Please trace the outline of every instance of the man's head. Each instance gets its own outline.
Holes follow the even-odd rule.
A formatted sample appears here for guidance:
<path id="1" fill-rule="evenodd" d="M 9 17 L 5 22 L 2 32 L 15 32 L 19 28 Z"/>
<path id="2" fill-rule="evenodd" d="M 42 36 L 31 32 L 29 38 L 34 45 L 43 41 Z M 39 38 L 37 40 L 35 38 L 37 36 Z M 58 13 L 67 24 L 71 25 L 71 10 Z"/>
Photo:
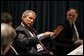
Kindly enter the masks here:
<path id="1" fill-rule="evenodd" d="M 34 22 L 36 17 L 36 13 L 34 11 L 30 10 L 27 10 L 23 13 L 22 18 L 22 23 L 27 26 L 29 27 L 33 25 Z"/>
<path id="2" fill-rule="evenodd" d="M 70 8 L 67 12 L 67 20 L 70 22 L 75 22 L 77 18 L 78 14 L 76 9 L 72 8 Z"/>
<path id="3" fill-rule="evenodd" d="M 1 23 L 1 55 L 3 55 L 9 50 L 10 46 L 9 46 L 13 41 L 14 37 L 15 39 L 16 33 L 13 27 L 8 24 L 4 23 Z"/>
<path id="4" fill-rule="evenodd" d="M 10 13 L 6 12 L 2 12 L 1 15 L 1 23 L 6 23 L 10 25 L 12 25 L 12 17 Z"/>

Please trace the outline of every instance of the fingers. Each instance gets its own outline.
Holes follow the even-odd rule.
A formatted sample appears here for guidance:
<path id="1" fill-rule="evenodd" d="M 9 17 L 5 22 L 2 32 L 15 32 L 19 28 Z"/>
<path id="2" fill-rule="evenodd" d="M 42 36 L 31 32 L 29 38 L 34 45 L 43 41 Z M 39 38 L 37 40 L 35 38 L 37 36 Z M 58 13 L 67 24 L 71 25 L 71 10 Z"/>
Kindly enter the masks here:
<path id="1" fill-rule="evenodd" d="M 54 30 L 55 34 L 57 31 L 58 33 L 62 31 L 63 30 L 63 26 L 59 26 Z"/>
<path id="2" fill-rule="evenodd" d="M 76 45 L 80 45 L 83 44 L 83 40 L 77 40 L 77 42 L 76 40 L 74 44 Z"/>
<path id="3" fill-rule="evenodd" d="M 54 32 L 63 30 L 63 25 L 59 25 L 57 28 L 56 27 L 54 31 L 53 29 Z"/>
<path id="4" fill-rule="evenodd" d="M 64 28 L 63 25 L 59 25 L 56 29 L 55 27 L 55 30 L 52 30 L 55 32 L 52 32 L 48 31 L 43 34 L 46 36 L 56 36 L 60 34 L 60 33 L 63 29 Z"/>
<path id="5" fill-rule="evenodd" d="M 56 28 L 55 28 L 54 32 L 54 36 L 58 36 L 63 29 L 64 29 L 63 25 L 60 25 Z"/>
<path id="6" fill-rule="evenodd" d="M 62 28 L 63 28 L 63 25 L 59 25 L 57 28 L 57 29 Z"/>

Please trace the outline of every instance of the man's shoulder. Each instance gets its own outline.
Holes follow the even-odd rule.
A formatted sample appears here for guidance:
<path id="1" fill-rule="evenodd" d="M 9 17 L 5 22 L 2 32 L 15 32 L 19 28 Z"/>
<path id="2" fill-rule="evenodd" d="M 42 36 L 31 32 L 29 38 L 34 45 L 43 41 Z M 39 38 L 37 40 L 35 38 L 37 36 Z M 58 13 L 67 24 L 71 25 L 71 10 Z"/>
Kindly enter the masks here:
<path id="1" fill-rule="evenodd" d="M 16 31 L 20 30 L 18 31 L 26 30 L 24 29 L 26 28 L 21 25 L 19 25 L 16 29 Z"/>

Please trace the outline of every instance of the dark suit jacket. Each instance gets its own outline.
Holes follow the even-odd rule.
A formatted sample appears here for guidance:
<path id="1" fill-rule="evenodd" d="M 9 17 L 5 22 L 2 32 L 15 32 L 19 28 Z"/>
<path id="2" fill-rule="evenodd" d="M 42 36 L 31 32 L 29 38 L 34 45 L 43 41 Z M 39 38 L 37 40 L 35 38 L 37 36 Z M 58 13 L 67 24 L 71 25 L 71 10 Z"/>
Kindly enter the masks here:
<path id="1" fill-rule="evenodd" d="M 76 48 L 77 47 L 79 46 L 75 46 L 73 41 L 72 40 L 72 30 L 68 21 L 66 21 L 64 25 L 64 28 L 59 36 L 56 37 L 56 39 L 53 39 L 53 47 L 55 54 L 59 55 L 63 55 L 64 54 L 65 55 Z M 79 33 L 80 38 L 82 35 L 81 30 L 80 32 L 81 28 L 78 27 L 81 25 L 76 24 L 77 29 Z"/>
<path id="2" fill-rule="evenodd" d="M 36 47 L 36 44 L 38 44 L 38 42 L 36 38 L 31 36 L 31 35 L 28 30 L 29 30 L 29 29 L 21 25 L 16 28 L 17 36 L 14 41 L 13 44 L 14 48 L 16 49 L 20 56 L 21 55 L 25 55 L 36 54 L 37 53 L 36 49 L 35 45 Z"/>
<path id="3" fill-rule="evenodd" d="M 45 50 L 38 52 L 37 51 L 36 45 L 40 43 L 39 42 L 37 38 L 35 38 L 35 35 L 33 38 L 29 32 L 30 31 L 36 33 L 36 32 L 33 28 L 29 27 L 31 28 L 27 28 L 21 25 L 16 28 L 17 36 L 14 41 L 13 44 L 14 47 L 19 54 L 20 55 L 33 55 L 31 54 L 38 55 L 42 55 L 47 54 L 49 53 Z"/>

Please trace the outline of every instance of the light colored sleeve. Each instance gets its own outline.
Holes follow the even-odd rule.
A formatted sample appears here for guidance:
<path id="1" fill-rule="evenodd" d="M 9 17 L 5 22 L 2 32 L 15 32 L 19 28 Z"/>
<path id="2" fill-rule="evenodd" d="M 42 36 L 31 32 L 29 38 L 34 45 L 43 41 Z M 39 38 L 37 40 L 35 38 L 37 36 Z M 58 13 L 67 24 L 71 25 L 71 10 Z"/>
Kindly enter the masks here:
<path id="1" fill-rule="evenodd" d="M 42 40 L 44 38 L 44 34 L 42 33 L 40 34 L 37 35 L 37 36 L 39 40 Z"/>

